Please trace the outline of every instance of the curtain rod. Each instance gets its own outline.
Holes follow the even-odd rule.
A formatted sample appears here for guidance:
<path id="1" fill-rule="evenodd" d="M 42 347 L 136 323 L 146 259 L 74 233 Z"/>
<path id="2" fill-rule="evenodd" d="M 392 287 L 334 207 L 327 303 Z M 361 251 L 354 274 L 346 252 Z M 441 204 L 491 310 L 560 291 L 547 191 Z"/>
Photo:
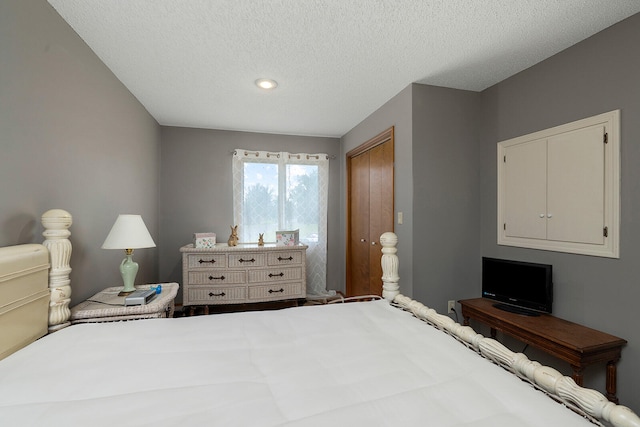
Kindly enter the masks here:
<path id="1" fill-rule="evenodd" d="M 247 150 L 243 152 L 245 156 L 256 154 L 254 155 L 258 158 L 259 152 L 257 151 L 250 151 Z M 280 157 L 280 153 L 275 153 L 267 152 L 267 158 L 271 157 L 275 157 L 279 158 Z M 305 159 L 309 159 L 314 158 L 319 159 L 319 155 L 311 155 L 307 154 Z M 300 159 L 301 154 L 289 154 L 289 158 L 295 158 Z M 327 159 L 336 159 L 336 155 L 327 155 Z M 229 152 L 232 155 L 236 154 L 236 150 L 234 150 Z"/>

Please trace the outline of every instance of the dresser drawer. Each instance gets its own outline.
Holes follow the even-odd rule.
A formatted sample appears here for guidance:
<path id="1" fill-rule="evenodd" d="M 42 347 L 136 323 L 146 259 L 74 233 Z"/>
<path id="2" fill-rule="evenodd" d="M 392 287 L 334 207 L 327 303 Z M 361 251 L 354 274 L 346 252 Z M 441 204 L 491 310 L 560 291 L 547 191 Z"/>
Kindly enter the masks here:
<path id="1" fill-rule="evenodd" d="M 267 256 L 267 262 L 268 266 L 289 265 L 298 265 L 302 263 L 302 257 L 303 253 L 300 251 L 293 251 L 289 252 L 283 251 L 284 252 L 270 253 Z"/>
<path id="2" fill-rule="evenodd" d="M 247 298 L 247 286 L 216 286 L 214 287 L 189 287 L 187 293 L 188 293 L 187 298 L 188 304 L 230 304 L 244 302 Z"/>
<path id="3" fill-rule="evenodd" d="M 228 256 L 228 264 L 229 268 L 240 268 L 257 267 L 261 267 L 265 266 L 265 253 L 229 253 Z"/>
<path id="4" fill-rule="evenodd" d="M 219 271 L 213 270 L 207 271 L 190 271 L 188 274 L 188 285 L 214 285 L 237 284 L 246 284 L 246 271 L 235 271 L 223 270 Z"/>
<path id="5" fill-rule="evenodd" d="M 303 298 L 306 296 L 306 290 L 301 282 L 294 283 L 282 283 L 267 285 L 257 285 L 248 287 L 249 300 L 255 302 L 259 301 L 278 300 L 282 299 Z"/>
<path id="6" fill-rule="evenodd" d="M 203 253 L 201 254 L 191 254 L 187 256 L 187 264 L 189 269 L 206 268 L 227 268 L 227 259 L 226 254 L 207 254 Z"/>
<path id="7" fill-rule="evenodd" d="M 302 280 L 302 267 L 287 267 L 285 268 L 273 268 L 258 270 L 252 270 L 248 271 L 248 283 L 271 282 L 278 282 L 287 281 Z"/>

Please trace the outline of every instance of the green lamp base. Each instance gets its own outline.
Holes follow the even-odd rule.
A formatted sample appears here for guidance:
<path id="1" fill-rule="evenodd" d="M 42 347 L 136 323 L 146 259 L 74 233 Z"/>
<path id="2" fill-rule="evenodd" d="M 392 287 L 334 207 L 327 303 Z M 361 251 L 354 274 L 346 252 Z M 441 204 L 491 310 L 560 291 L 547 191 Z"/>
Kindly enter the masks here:
<path id="1" fill-rule="evenodd" d="M 123 290 L 119 294 L 120 296 L 127 295 L 135 291 L 134 282 L 139 268 L 138 264 L 132 260 L 133 249 L 126 249 L 126 258 L 121 262 L 120 266 L 120 270 L 123 280 L 124 286 Z"/>

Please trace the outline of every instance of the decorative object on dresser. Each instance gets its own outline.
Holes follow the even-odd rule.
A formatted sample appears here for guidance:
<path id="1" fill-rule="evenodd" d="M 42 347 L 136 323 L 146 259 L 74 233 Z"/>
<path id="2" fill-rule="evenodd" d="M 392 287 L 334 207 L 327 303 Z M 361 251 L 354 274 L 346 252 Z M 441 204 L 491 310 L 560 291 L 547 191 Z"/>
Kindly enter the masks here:
<path id="1" fill-rule="evenodd" d="M 137 290 L 151 289 L 160 286 L 162 291 L 147 304 L 125 306 L 125 296 L 119 295 L 120 287 L 109 287 L 77 305 L 71 309 L 71 324 L 86 323 L 96 323 L 143 319 L 173 317 L 175 305 L 174 301 L 179 288 L 178 283 L 162 283 L 158 285 L 136 285 Z"/>
<path id="2" fill-rule="evenodd" d="M 299 242 L 299 231 L 297 228 L 296 230 L 282 231 L 276 231 L 276 245 L 289 246 L 296 246 Z"/>
<path id="3" fill-rule="evenodd" d="M 259 233 L 258 244 L 258 246 L 264 246 L 264 233 Z"/>
<path id="4" fill-rule="evenodd" d="M 154 247 L 156 246 L 140 214 L 136 215 L 121 214 L 118 217 L 102 246 L 103 249 L 124 249 L 126 256 L 120 265 L 120 270 L 123 280 L 124 286 L 122 290 L 122 295 L 135 291 L 134 283 L 139 267 L 137 263 L 132 260 L 133 249 Z"/>
<path id="5" fill-rule="evenodd" d="M 272 243 L 263 246 L 253 243 L 234 246 L 217 244 L 212 249 L 199 249 L 190 244 L 180 248 L 183 258 L 183 303 L 185 308 L 197 305 L 240 304 L 246 303 L 302 299 L 306 297 L 306 245 L 288 246 L 278 246 Z"/>
<path id="6" fill-rule="evenodd" d="M 230 226 L 231 230 L 231 233 L 227 243 L 228 243 L 228 246 L 237 246 L 238 242 L 238 236 L 237 232 L 238 228 L 238 224 L 234 226 Z"/>
<path id="7" fill-rule="evenodd" d="M 209 232 L 207 233 L 194 233 L 194 248 L 210 248 L 216 245 L 216 233 Z"/>

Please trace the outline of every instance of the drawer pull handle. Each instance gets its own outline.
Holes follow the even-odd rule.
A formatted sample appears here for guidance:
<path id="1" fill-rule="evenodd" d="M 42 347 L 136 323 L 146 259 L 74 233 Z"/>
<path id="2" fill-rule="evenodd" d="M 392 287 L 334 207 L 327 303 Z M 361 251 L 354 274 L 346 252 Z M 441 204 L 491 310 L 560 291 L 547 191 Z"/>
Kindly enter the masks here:
<path id="1" fill-rule="evenodd" d="M 255 259 L 253 258 L 249 260 L 246 260 L 241 258 L 239 261 L 240 263 L 247 262 L 253 262 L 251 263 L 255 262 Z"/>
<path id="2" fill-rule="evenodd" d="M 222 297 L 226 295 L 224 292 L 222 292 L 218 294 L 216 294 L 212 292 L 211 291 L 208 295 L 211 297 L 218 296 Z"/>
<path id="3" fill-rule="evenodd" d="M 277 259 L 280 261 L 289 260 L 287 261 L 291 261 L 294 259 L 292 258 L 294 257 L 290 256 L 287 258 L 283 258 L 279 256 Z"/>
<path id="4" fill-rule="evenodd" d="M 216 277 L 210 276 L 209 275 L 209 280 L 224 280 L 225 278 L 225 276 Z"/>
<path id="5" fill-rule="evenodd" d="M 276 276 L 282 277 L 284 275 L 283 272 L 278 273 L 280 274 L 273 274 L 271 273 L 267 276 L 272 277 L 278 277 Z"/>
<path id="6" fill-rule="evenodd" d="M 200 264 L 205 263 L 209 263 L 214 264 L 216 261 L 214 259 L 210 260 L 205 260 L 201 259 L 198 261 Z"/>
<path id="7" fill-rule="evenodd" d="M 275 290 L 271 289 L 267 292 L 271 293 L 269 294 L 274 293 L 283 293 L 285 289 L 281 288 L 279 290 Z"/>

